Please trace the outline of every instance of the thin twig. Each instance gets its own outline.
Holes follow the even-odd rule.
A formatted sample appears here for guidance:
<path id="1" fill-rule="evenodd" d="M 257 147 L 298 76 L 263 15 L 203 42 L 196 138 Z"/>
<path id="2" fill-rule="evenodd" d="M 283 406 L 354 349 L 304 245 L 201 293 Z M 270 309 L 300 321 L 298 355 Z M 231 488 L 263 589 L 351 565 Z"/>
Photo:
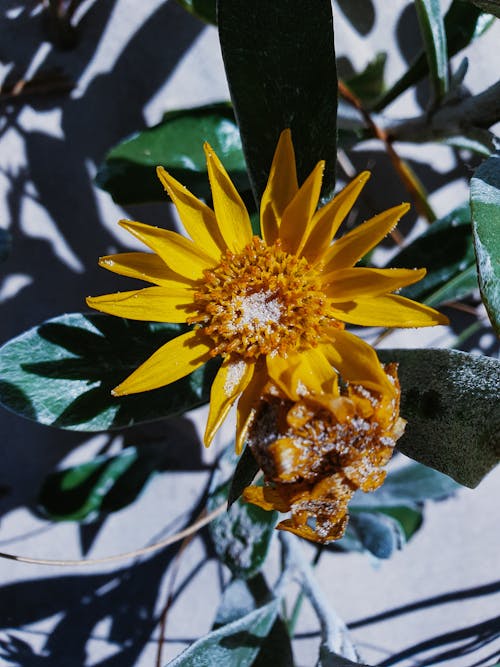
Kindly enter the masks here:
<path id="1" fill-rule="evenodd" d="M 462 134 L 470 128 L 488 128 L 499 120 L 500 114 L 500 82 L 497 82 L 478 95 L 469 96 L 458 102 L 447 104 L 439 108 L 432 114 L 427 113 L 414 118 L 393 121 L 386 124 L 384 130 L 389 140 L 416 143 L 428 142 Z"/>
<path id="2" fill-rule="evenodd" d="M 13 83 L 6 83 L 0 86 L 0 102 L 10 101 L 11 102 L 20 102 L 29 96 L 35 96 L 55 94 L 65 94 L 70 92 L 74 88 L 74 84 L 67 75 L 57 70 L 50 70 L 52 71 L 41 72 L 37 74 L 32 78 L 28 80 L 22 78 Z"/>
<path id="3" fill-rule="evenodd" d="M 158 542 L 136 550 L 102 558 L 73 560 L 41 559 L 0 552 L 0 558 L 31 564 L 53 566 L 83 566 L 100 564 L 135 558 L 141 556 L 160 550 L 185 538 L 195 533 L 225 511 L 228 503 L 223 503 L 204 518 L 196 521 L 185 529 Z"/>
<path id="4" fill-rule="evenodd" d="M 321 587 L 315 578 L 313 569 L 300 548 L 298 537 L 284 531 L 280 536 L 283 546 L 287 549 L 298 574 L 300 582 L 318 617 L 321 626 L 322 646 L 327 650 L 352 660 L 359 660 L 358 654 L 349 636 L 349 632 L 345 623 L 331 606 Z"/>
<path id="5" fill-rule="evenodd" d="M 430 222 L 434 221 L 436 217 L 427 201 L 426 195 L 422 185 L 407 163 L 399 157 L 392 144 L 388 134 L 385 129 L 376 124 L 371 115 L 365 108 L 360 99 L 339 79 L 338 86 L 340 95 L 360 112 L 365 122 L 375 137 L 382 142 L 390 159 L 404 186 L 412 197 L 419 212 L 423 216 Z M 401 245 L 403 241 L 402 237 L 398 239 L 392 235 L 396 242 Z"/>

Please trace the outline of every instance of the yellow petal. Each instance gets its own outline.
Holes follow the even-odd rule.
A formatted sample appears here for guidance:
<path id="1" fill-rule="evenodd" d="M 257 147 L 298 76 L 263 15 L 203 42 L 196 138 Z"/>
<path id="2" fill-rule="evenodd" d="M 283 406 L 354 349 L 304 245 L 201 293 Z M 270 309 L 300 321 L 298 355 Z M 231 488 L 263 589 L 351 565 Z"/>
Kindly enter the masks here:
<path id="1" fill-rule="evenodd" d="M 309 233 L 313 216 L 318 204 L 325 164 L 325 161 L 320 161 L 300 188 L 283 213 L 281 224 L 279 230 L 279 238 L 282 240 L 285 250 L 290 253 L 299 253 L 305 242 Z"/>
<path id="2" fill-rule="evenodd" d="M 200 334 L 198 330 L 194 330 L 177 337 L 161 347 L 118 386 L 112 392 L 116 397 L 155 389 L 170 384 L 194 371 L 209 360 L 212 344 L 210 340 Z"/>
<path id="3" fill-rule="evenodd" d="M 252 231 L 250 219 L 246 207 L 219 159 L 209 144 L 205 142 L 204 146 L 215 214 L 220 232 L 228 249 L 234 252 L 239 252 L 252 241 Z"/>
<path id="4" fill-rule="evenodd" d="M 324 270 L 325 274 L 336 269 L 352 267 L 370 250 L 380 242 L 396 225 L 400 219 L 409 209 L 409 204 L 406 203 L 383 212 L 360 225 L 336 241 L 327 251 L 324 257 L 325 264 Z"/>
<path id="5" fill-rule="evenodd" d="M 237 420 L 236 431 L 235 450 L 238 455 L 242 452 L 249 427 L 259 404 L 263 389 L 267 379 L 267 370 L 264 364 L 259 363 L 255 366 L 252 378 L 239 399 L 237 407 Z"/>
<path id="6" fill-rule="evenodd" d="M 311 225 L 311 231 L 302 251 L 302 255 L 306 257 L 310 262 L 314 262 L 320 259 L 327 250 L 340 225 L 343 221 L 350 211 L 364 186 L 371 174 L 367 171 L 364 171 L 355 178 L 327 204 L 318 211 L 314 215 Z"/>
<path id="7" fill-rule="evenodd" d="M 280 135 L 271 167 L 267 184 L 261 200 L 260 217 L 262 235 L 267 245 L 272 245 L 277 239 L 282 216 L 284 211 L 295 195 L 298 190 L 295 156 L 290 130 L 285 128 Z"/>
<path id="8" fill-rule="evenodd" d="M 373 347 L 355 335 L 346 331 L 334 330 L 332 334 L 332 342 L 321 346 L 322 351 L 330 364 L 335 367 L 345 381 L 355 384 L 361 384 L 367 388 L 390 395 L 394 394 L 394 388 L 383 368 Z"/>
<path id="9" fill-rule="evenodd" d="M 99 258 L 99 265 L 108 270 L 121 275 L 147 281 L 158 285 L 171 286 L 173 281 L 175 284 L 194 285 L 194 282 L 173 272 L 157 254 L 140 252 L 131 252 L 105 256 Z"/>
<path id="10" fill-rule="evenodd" d="M 193 242 L 174 232 L 132 221 L 122 220 L 119 224 L 158 254 L 167 265 L 175 272 L 192 280 L 202 279 L 204 270 L 212 268 L 218 263 L 196 246 Z"/>
<path id="11" fill-rule="evenodd" d="M 122 292 L 95 297 L 88 297 L 86 301 L 88 306 L 95 309 L 115 316 L 144 321 L 181 323 L 186 322 L 188 315 L 193 313 L 193 290 L 188 287 L 174 284 L 168 287 L 157 286 L 126 292 Z"/>
<path id="12" fill-rule="evenodd" d="M 328 538 L 322 539 L 308 524 L 304 524 L 300 525 L 295 523 L 290 519 L 285 520 L 280 522 L 276 527 L 278 530 L 282 530 L 290 532 L 302 538 L 306 539 L 310 541 L 321 543 L 326 542 Z"/>
<path id="13" fill-rule="evenodd" d="M 448 318 L 437 311 L 429 307 L 407 298 L 392 294 L 364 298 L 360 297 L 355 300 L 343 303 L 336 303 L 329 308 L 330 313 L 339 320 L 358 325 L 367 326 L 400 327 L 404 328 L 443 325 L 448 323 Z"/>
<path id="14" fill-rule="evenodd" d="M 170 175 L 161 165 L 157 170 L 157 174 L 164 187 L 175 205 L 183 225 L 193 241 L 208 254 L 217 260 L 221 257 L 221 251 L 227 249 L 218 227 L 214 212 L 204 203 L 194 196 L 189 190 Z"/>
<path id="15" fill-rule="evenodd" d="M 325 393 L 338 394 L 337 375 L 325 357 L 321 350 L 312 348 L 301 352 L 291 353 L 285 358 L 279 356 L 267 357 L 267 365 L 270 378 L 286 396 L 295 401 L 308 394 L 318 394 Z"/>
<path id="16" fill-rule="evenodd" d="M 332 301 L 346 301 L 360 297 L 366 297 L 388 293 L 421 280 L 426 274 L 426 269 L 384 269 L 356 267 L 357 268 L 339 269 L 321 277 L 325 286 L 324 291 Z"/>
<path id="17" fill-rule="evenodd" d="M 254 371 L 255 363 L 247 363 L 241 359 L 236 359 L 228 357 L 223 363 L 217 374 L 211 387 L 210 408 L 204 438 L 204 442 L 205 446 L 209 446 L 216 432 L 226 417 L 231 407 L 241 393 L 245 390 L 252 378 Z"/>
<path id="18" fill-rule="evenodd" d="M 244 489 L 242 496 L 246 502 L 257 505 L 263 509 L 268 511 L 276 509 L 277 511 L 286 512 L 290 510 L 290 505 L 281 496 L 278 491 L 269 486 L 249 486 Z"/>

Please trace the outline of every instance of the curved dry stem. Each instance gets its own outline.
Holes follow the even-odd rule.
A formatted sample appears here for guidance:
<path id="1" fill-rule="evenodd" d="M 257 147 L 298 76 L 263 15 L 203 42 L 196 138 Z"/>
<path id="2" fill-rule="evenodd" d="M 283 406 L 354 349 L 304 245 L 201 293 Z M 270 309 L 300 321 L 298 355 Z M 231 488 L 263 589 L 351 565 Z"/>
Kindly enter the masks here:
<path id="1" fill-rule="evenodd" d="M 0 552 L 0 558 L 31 564 L 53 566 L 83 566 L 100 564 L 135 558 L 152 553 L 186 538 L 192 535 L 209 523 L 226 510 L 228 503 L 224 503 L 203 518 L 196 521 L 185 529 L 153 544 L 136 550 L 102 558 L 73 560 L 43 559 L 35 558 Z"/>

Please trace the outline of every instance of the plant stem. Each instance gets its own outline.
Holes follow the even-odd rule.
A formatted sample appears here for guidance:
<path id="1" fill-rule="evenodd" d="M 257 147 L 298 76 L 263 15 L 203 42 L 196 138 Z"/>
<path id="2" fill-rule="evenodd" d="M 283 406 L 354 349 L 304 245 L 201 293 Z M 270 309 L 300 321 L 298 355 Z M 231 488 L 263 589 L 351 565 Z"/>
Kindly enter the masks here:
<path id="1" fill-rule="evenodd" d="M 298 595 L 293 608 L 292 613 L 287 623 L 287 627 L 290 637 L 294 637 L 293 636 L 303 602 L 304 598 L 304 591 L 302 588 Z M 322 547 L 319 547 L 316 552 L 315 556 L 311 563 L 311 567 L 315 567 L 318 563 L 323 552 Z"/>
<path id="2" fill-rule="evenodd" d="M 500 119 L 500 82 L 497 82 L 478 95 L 467 97 L 457 103 L 444 105 L 431 114 L 426 114 L 413 118 L 393 122 L 383 127 L 389 141 L 398 141 L 420 143 L 437 140 L 466 133 L 469 128 L 488 128 Z"/>
<path id="3" fill-rule="evenodd" d="M 298 537 L 284 531 L 280 536 L 283 547 L 291 558 L 300 582 L 315 611 L 320 623 L 322 640 L 322 648 L 352 660 L 358 660 L 358 655 L 350 638 L 347 626 L 330 604 L 322 589 L 315 578 L 313 568 L 300 549 Z"/>
<path id="4" fill-rule="evenodd" d="M 419 212 L 423 216 L 430 222 L 434 221 L 436 217 L 427 200 L 427 196 L 423 186 L 408 164 L 402 160 L 393 147 L 387 131 L 376 123 L 369 112 L 364 107 L 361 101 L 340 79 L 338 83 L 339 90 L 339 94 L 347 101 L 359 110 L 366 124 L 376 138 L 382 141 L 395 170 L 399 176 L 404 186 L 412 197 Z M 399 244 L 401 244 L 402 239 L 399 239 Z"/>

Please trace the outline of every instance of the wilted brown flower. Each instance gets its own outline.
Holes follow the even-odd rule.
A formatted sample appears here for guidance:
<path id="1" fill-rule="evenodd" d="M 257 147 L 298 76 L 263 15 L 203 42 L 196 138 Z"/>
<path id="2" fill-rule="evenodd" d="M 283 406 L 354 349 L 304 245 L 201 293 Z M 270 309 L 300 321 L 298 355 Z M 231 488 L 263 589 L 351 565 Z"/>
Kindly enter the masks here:
<path id="1" fill-rule="evenodd" d="M 291 512 L 291 517 L 279 523 L 278 528 L 290 531 L 315 542 L 326 542 L 342 538 L 348 521 L 348 503 L 356 490 L 373 491 L 383 483 L 386 473 L 383 468 L 391 458 L 395 443 L 404 431 L 405 421 L 399 417 L 400 388 L 397 376 L 397 364 L 392 363 L 383 367 L 393 391 L 380 392 L 362 385 L 347 382 L 334 394 L 306 394 L 298 400 L 291 400 L 274 386 L 268 386 L 250 427 L 248 443 L 264 474 L 264 486 L 248 486 L 244 492 L 244 499 L 265 509 L 275 509 L 281 512 Z"/>

